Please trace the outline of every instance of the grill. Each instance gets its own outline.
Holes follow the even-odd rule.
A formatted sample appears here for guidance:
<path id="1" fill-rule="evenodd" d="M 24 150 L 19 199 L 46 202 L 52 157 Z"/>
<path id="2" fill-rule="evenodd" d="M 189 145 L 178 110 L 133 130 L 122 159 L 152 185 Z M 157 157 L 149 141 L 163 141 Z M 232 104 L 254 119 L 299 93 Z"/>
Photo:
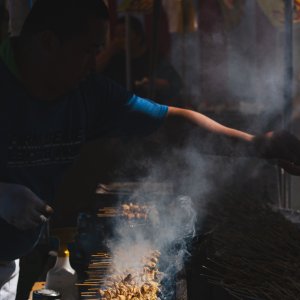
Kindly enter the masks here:
<path id="1" fill-rule="evenodd" d="M 79 285 L 82 299 L 89 299 L 148 300 L 154 300 L 161 299 L 170 300 L 181 299 L 185 299 L 182 295 L 186 293 L 182 278 L 178 278 L 179 271 L 183 268 L 182 264 L 175 265 L 183 259 L 182 247 L 186 243 L 175 238 L 165 239 L 164 234 L 168 236 L 171 232 L 164 232 L 169 219 L 175 212 L 175 221 L 179 220 L 176 216 L 181 209 L 183 199 L 190 199 L 186 197 L 175 197 L 169 184 L 154 183 L 141 185 L 136 183 L 115 183 L 110 185 L 99 184 L 96 192 L 94 212 L 93 216 L 83 214 L 79 215 L 78 232 L 75 240 L 78 254 L 73 257 L 73 264 L 78 265 L 77 269 L 84 270 L 81 275 L 81 281 Z M 158 199 L 161 206 L 158 210 L 152 199 Z M 181 216 L 185 216 L 185 211 L 181 210 Z M 157 242 L 157 238 L 164 242 Z"/>

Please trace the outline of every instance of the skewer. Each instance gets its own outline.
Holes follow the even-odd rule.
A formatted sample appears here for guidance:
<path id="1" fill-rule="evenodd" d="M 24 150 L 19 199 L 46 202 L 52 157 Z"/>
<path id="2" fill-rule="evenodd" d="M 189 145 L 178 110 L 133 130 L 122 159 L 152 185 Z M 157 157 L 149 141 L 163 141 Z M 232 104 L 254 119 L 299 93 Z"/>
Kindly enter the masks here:
<path id="1" fill-rule="evenodd" d="M 74 285 L 79 286 L 100 286 L 98 284 L 86 283 L 77 283 Z"/>
<path id="2" fill-rule="evenodd" d="M 211 253 L 209 258 L 207 258 L 209 270 L 207 276 L 213 283 L 221 286 L 234 295 L 243 295 L 251 298 L 260 299 L 297 299 L 300 292 L 300 284 L 298 283 L 300 262 L 300 250 L 299 230 L 295 225 L 291 223 L 278 213 L 259 203 L 245 201 L 241 204 L 233 203 L 229 201 L 225 207 L 220 205 L 220 214 L 213 213 L 211 219 L 217 218 L 222 225 L 212 234 L 211 239 L 214 248 L 218 250 L 218 255 Z"/>
<path id="3" fill-rule="evenodd" d="M 85 292 L 81 292 L 81 295 L 88 295 L 93 294 L 97 294 L 97 292 L 95 291 L 89 291 Z"/>

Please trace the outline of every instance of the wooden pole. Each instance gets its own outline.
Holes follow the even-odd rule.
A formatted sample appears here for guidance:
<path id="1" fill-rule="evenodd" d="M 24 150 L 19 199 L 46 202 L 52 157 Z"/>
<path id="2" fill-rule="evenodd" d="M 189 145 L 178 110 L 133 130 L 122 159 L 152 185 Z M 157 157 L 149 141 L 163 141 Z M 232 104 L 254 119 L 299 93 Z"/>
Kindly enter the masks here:
<path id="1" fill-rule="evenodd" d="M 290 125 L 292 112 L 293 92 L 293 22 L 294 0 L 284 0 L 285 7 L 284 38 L 284 99 L 283 126 L 285 130 L 292 130 Z M 281 170 L 282 177 L 282 188 L 281 193 L 283 205 L 284 208 L 291 208 L 291 178 L 289 174 Z"/>
<path id="2" fill-rule="evenodd" d="M 156 73 L 155 71 L 158 58 L 158 35 L 160 24 L 161 9 L 161 5 L 160 0 L 154 0 L 153 7 L 153 22 L 152 20 L 153 25 L 152 40 L 150 52 L 151 57 L 150 58 L 150 71 L 149 78 L 150 82 L 149 95 L 150 99 L 155 97 L 155 81 Z"/>
<path id="3" fill-rule="evenodd" d="M 132 90 L 131 79 L 131 37 L 130 18 L 130 13 L 128 12 L 126 12 L 125 17 L 126 35 L 126 77 L 126 87 L 128 91 Z"/>

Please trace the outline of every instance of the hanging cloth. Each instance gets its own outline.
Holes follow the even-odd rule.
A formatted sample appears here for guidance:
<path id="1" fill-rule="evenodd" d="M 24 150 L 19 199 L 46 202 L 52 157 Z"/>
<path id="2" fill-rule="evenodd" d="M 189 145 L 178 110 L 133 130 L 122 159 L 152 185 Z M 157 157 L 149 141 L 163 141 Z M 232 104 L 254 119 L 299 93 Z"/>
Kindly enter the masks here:
<path id="1" fill-rule="evenodd" d="M 245 0 L 218 0 L 220 5 L 222 14 L 224 19 L 224 26 L 226 30 L 229 30 L 239 25 L 242 19 L 244 13 L 245 5 Z"/>
<path id="2" fill-rule="evenodd" d="M 30 10 L 30 4 L 28 0 L 8 0 L 7 5 L 8 10 L 9 14 L 9 28 L 10 36 L 15 36 L 19 35 L 20 32 L 24 22 Z"/>
<path id="3" fill-rule="evenodd" d="M 163 7 L 166 12 L 168 17 L 169 29 L 170 33 L 183 32 L 192 32 L 196 31 L 198 27 L 197 16 L 195 5 L 193 0 L 162 0 Z"/>
<path id="4" fill-rule="evenodd" d="M 151 13 L 153 8 L 153 0 L 122 0 L 118 6 L 118 11 L 121 12 L 136 12 L 147 13 Z"/>
<path id="5" fill-rule="evenodd" d="M 169 31 L 172 33 L 181 32 L 183 31 L 182 18 L 181 14 L 182 12 L 182 0 L 163 0 L 162 3 L 165 11 L 168 17 Z"/>
<path id="6" fill-rule="evenodd" d="M 257 0 L 258 5 L 267 17 L 271 24 L 276 27 L 283 27 L 284 25 L 284 9 L 285 9 L 283 0 Z M 296 24 L 300 23 L 300 0 L 294 0 L 294 17 L 293 15 L 294 24 Z"/>

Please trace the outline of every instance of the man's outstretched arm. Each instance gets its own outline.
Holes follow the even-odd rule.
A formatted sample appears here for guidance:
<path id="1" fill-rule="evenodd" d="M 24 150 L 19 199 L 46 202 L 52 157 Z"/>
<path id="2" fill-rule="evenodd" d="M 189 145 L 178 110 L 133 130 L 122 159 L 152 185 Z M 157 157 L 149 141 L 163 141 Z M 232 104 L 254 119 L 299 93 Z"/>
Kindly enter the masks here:
<path id="1" fill-rule="evenodd" d="M 211 149 L 211 154 L 216 154 L 250 156 L 258 157 L 276 161 L 278 164 L 288 172 L 294 175 L 300 175 L 300 141 L 293 135 L 285 131 L 277 132 L 270 132 L 255 136 L 251 134 L 225 126 L 196 111 L 173 107 L 169 107 L 167 116 L 166 123 L 172 123 L 180 125 L 188 125 L 199 131 L 199 134 L 209 136 L 209 142 L 214 145 L 209 145 L 208 149 Z M 194 133 L 197 141 L 197 131 L 192 133 Z"/>

